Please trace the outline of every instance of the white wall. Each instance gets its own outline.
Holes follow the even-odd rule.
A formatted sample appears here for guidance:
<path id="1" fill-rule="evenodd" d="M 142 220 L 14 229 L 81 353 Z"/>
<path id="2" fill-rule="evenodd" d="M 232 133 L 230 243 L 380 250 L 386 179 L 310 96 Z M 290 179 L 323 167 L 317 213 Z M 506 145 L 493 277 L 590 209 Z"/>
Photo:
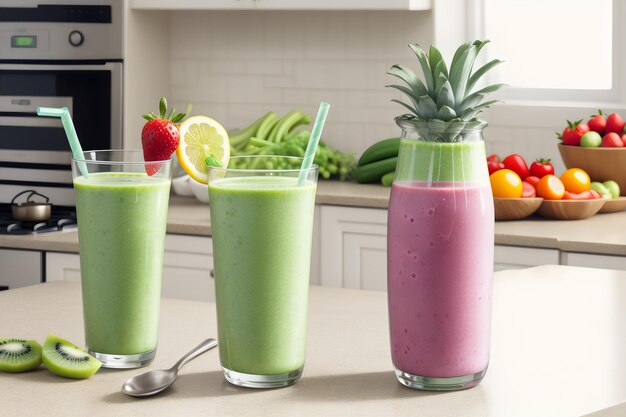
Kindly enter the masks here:
<path id="1" fill-rule="evenodd" d="M 230 129 L 243 126 L 271 109 L 281 114 L 293 108 L 301 108 L 313 117 L 321 100 L 331 103 L 323 138 L 331 145 L 343 150 L 360 152 L 376 140 L 400 134 L 392 118 L 404 112 L 401 106 L 389 101 L 398 94 L 383 87 L 396 79 L 385 74 L 391 65 L 398 63 L 418 67 L 417 61 L 407 44 L 417 42 L 428 46 L 432 41 L 432 12 L 387 11 L 365 12 L 311 12 L 221 11 L 195 12 L 172 12 L 169 16 L 169 98 L 180 109 L 187 103 L 193 103 L 193 113 L 210 115 Z"/>

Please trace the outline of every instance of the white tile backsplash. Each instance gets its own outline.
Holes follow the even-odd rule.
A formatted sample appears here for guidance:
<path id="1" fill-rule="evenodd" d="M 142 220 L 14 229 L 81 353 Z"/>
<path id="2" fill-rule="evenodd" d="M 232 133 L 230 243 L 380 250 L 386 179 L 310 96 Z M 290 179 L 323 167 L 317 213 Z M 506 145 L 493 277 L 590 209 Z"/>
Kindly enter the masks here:
<path id="1" fill-rule="evenodd" d="M 192 102 L 195 114 L 212 115 L 229 129 L 244 126 L 271 109 L 282 114 L 293 108 L 301 108 L 314 117 L 319 102 L 324 100 L 332 105 L 324 132 L 324 140 L 340 149 L 359 153 L 376 140 L 397 135 L 399 131 L 392 119 L 404 110 L 389 99 L 399 95 L 383 86 L 396 81 L 385 73 L 396 62 L 418 69 L 418 64 L 407 44 L 416 42 L 429 46 L 432 40 L 432 26 L 430 12 L 387 11 L 375 12 L 280 12 L 252 11 L 220 12 L 173 12 L 170 16 L 170 99 L 179 109 Z"/>

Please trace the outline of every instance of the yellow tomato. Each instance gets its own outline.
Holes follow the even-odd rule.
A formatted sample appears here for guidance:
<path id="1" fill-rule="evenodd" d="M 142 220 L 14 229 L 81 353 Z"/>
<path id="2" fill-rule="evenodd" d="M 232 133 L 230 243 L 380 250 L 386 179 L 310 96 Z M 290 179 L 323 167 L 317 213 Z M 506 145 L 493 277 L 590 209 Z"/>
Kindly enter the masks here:
<path id="1" fill-rule="evenodd" d="M 501 169 L 490 175 L 490 180 L 493 196 L 500 198 L 519 198 L 522 196 L 523 186 L 522 181 L 517 173 L 508 169 Z"/>
<path id="2" fill-rule="evenodd" d="M 583 170 L 579 168 L 570 168 L 563 173 L 560 178 L 564 186 L 566 191 L 573 193 L 581 193 L 590 189 L 590 183 L 591 183 L 589 175 Z"/>

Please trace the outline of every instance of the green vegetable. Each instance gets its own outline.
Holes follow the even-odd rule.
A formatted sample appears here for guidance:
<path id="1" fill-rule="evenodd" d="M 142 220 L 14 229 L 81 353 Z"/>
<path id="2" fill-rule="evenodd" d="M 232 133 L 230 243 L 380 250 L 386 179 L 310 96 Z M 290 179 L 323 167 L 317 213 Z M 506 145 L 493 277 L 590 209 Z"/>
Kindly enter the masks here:
<path id="1" fill-rule="evenodd" d="M 603 183 L 597 182 L 591 182 L 590 187 L 593 190 L 601 194 L 602 198 L 611 199 L 612 199 L 612 194 L 609 190 Z"/>
<path id="2" fill-rule="evenodd" d="M 360 183 L 367 183 L 380 181 L 383 175 L 395 170 L 398 160 L 397 156 L 363 165 L 358 167 L 353 173 L 353 177 Z"/>
<path id="3" fill-rule="evenodd" d="M 358 162 L 358 166 L 366 165 L 366 164 L 380 160 L 389 158 L 394 156 L 398 156 L 400 145 L 400 138 L 388 138 L 380 141 L 372 145 L 363 152 Z"/>
<path id="4" fill-rule="evenodd" d="M 620 189 L 619 185 L 616 181 L 612 180 L 608 180 L 603 182 L 604 187 L 609 191 L 613 199 L 614 198 L 618 198 L 620 195 Z"/>
<path id="5" fill-rule="evenodd" d="M 276 118 L 276 114 L 273 112 L 269 112 L 264 115 L 255 121 L 247 127 L 231 133 L 229 133 L 229 142 L 232 147 L 237 147 L 242 144 L 245 144 L 257 131 L 262 123 L 273 114 Z"/>
<path id="6" fill-rule="evenodd" d="M 391 171 L 381 177 L 381 181 L 382 185 L 388 187 L 392 185 L 395 173 L 395 171 Z"/>

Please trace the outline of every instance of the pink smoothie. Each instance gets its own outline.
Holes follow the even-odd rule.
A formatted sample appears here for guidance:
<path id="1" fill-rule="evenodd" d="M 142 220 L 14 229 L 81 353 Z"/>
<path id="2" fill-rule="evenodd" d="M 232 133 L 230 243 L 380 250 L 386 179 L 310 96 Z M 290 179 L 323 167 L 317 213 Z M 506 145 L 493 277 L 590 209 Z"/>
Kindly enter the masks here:
<path id="1" fill-rule="evenodd" d="M 388 291 L 392 358 L 395 368 L 414 375 L 430 377 L 451 377 L 469 375 L 486 369 L 489 357 L 491 310 L 491 283 L 493 268 L 493 210 L 490 187 L 481 188 L 449 183 L 437 184 L 436 188 L 428 188 L 425 183 L 409 182 L 393 183 L 389 207 L 388 230 Z"/>

